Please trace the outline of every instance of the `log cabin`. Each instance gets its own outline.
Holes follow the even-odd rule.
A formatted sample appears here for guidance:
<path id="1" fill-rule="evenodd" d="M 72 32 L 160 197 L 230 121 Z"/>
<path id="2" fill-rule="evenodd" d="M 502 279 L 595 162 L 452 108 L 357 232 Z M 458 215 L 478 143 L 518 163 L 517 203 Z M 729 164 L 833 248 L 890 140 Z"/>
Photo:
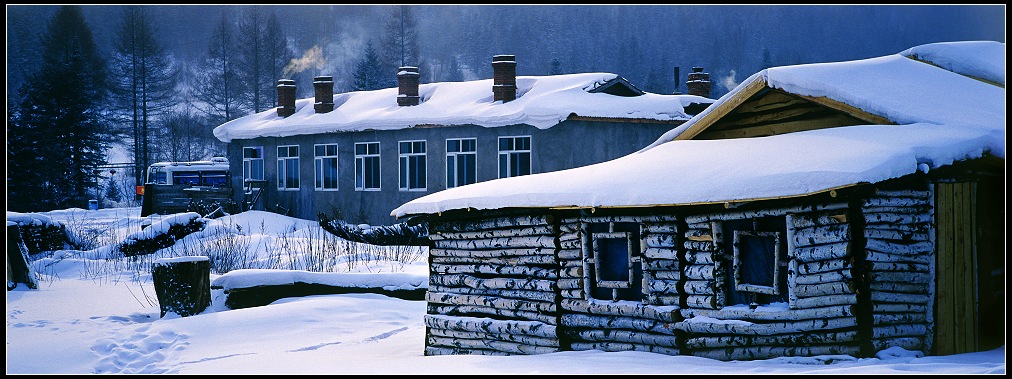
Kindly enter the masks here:
<path id="1" fill-rule="evenodd" d="M 314 81 L 315 98 L 295 99 L 295 81 L 288 79 L 278 80 L 279 107 L 233 120 L 214 128 L 214 135 L 228 145 L 233 200 L 245 209 L 266 210 L 315 221 L 320 213 L 354 224 L 389 225 L 396 221 L 388 211 L 409 200 L 445 189 L 482 181 L 571 168 L 613 159 L 640 149 L 711 104 L 708 74 L 699 69 L 688 77 L 693 84 L 687 94 L 666 95 L 644 92 L 619 75 L 608 73 L 583 73 L 543 76 L 517 76 L 517 58 L 511 54 L 492 57 L 493 79 L 419 84 L 419 68 L 404 66 L 397 71 L 398 87 L 334 94 L 333 76 L 317 76 Z"/>
<path id="2" fill-rule="evenodd" d="M 750 360 L 786 356 L 845 355 L 867 357 L 892 346 L 937 356 L 997 348 L 1004 344 L 1005 282 L 1005 110 L 1004 43 L 983 40 L 920 45 L 893 55 L 861 60 L 775 67 L 754 74 L 702 112 L 640 151 L 611 161 L 560 171 L 478 183 L 423 196 L 394 209 L 391 214 L 412 223 L 427 223 L 430 242 L 425 354 L 536 354 L 570 350 L 641 351 L 729 360 Z"/>

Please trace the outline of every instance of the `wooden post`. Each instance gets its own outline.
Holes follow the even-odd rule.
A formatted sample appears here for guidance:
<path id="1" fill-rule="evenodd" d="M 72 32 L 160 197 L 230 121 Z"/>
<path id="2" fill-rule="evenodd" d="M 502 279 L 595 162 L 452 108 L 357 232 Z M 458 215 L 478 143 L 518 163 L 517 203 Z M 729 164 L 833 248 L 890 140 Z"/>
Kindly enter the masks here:
<path id="1" fill-rule="evenodd" d="M 163 258 L 155 260 L 152 265 L 152 276 L 161 312 L 160 317 L 164 317 L 168 313 L 174 313 L 180 316 L 185 317 L 201 313 L 211 304 L 210 285 L 210 266 L 208 256 L 185 256 L 172 258 Z"/>

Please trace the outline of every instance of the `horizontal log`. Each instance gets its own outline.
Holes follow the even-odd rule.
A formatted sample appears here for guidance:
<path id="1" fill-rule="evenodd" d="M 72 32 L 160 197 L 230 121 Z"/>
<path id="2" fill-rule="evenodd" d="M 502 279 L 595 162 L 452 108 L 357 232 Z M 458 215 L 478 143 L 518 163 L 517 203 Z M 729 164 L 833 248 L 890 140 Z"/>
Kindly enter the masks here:
<path id="1" fill-rule="evenodd" d="M 877 281 L 896 282 L 927 285 L 932 279 L 931 273 L 926 272 L 914 272 L 892 271 L 871 271 L 869 276 L 873 282 Z"/>
<path id="2" fill-rule="evenodd" d="M 876 189 L 874 192 L 876 195 L 884 197 L 911 197 L 915 198 L 924 199 L 931 197 L 931 192 L 927 190 L 888 190 Z"/>
<path id="3" fill-rule="evenodd" d="M 855 294 L 855 283 L 848 281 L 844 282 L 838 282 L 817 284 L 805 285 L 796 285 L 794 289 L 795 295 L 799 298 L 807 298 L 825 296 Z"/>
<path id="4" fill-rule="evenodd" d="M 462 240 L 436 240 L 432 241 L 434 247 L 438 249 L 479 250 L 520 249 L 527 248 L 538 251 L 547 250 L 549 254 L 553 252 L 555 245 L 554 237 L 550 236 L 523 236 L 519 237 L 508 237 Z"/>
<path id="5" fill-rule="evenodd" d="M 868 261 L 868 268 L 873 271 L 887 271 L 910 272 L 921 272 L 926 273 L 930 271 L 929 265 L 927 264 L 904 262 L 884 262 Z"/>
<path id="6" fill-rule="evenodd" d="M 843 317 L 841 318 L 833 318 L 787 321 L 777 321 L 762 323 L 755 323 L 743 321 L 729 322 L 720 319 L 715 322 L 705 321 L 696 321 L 690 318 L 676 326 L 680 329 L 690 333 L 711 334 L 756 335 L 764 335 L 764 336 L 815 331 L 824 331 L 856 327 L 857 322 L 855 317 Z"/>
<path id="7" fill-rule="evenodd" d="M 433 257 L 464 257 L 487 258 L 506 258 L 522 256 L 542 255 L 554 257 L 554 250 L 541 248 L 508 248 L 489 250 L 469 250 L 455 249 L 429 248 L 429 255 Z"/>
<path id="8" fill-rule="evenodd" d="M 825 244 L 843 242 L 851 240 L 850 234 L 849 224 L 838 224 L 836 225 L 822 226 L 810 228 L 796 229 L 793 235 L 794 246 L 799 247 Z"/>
<path id="9" fill-rule="evenodd" d="M 867 225 L 886 224 L 913 224 L 930 223 L 932 220 L 930 215 L 926 213 L 916 213 L 912 214 L 906 213 L 872 213 L 864 212 L 863 216 Z"/>
<path id="10" fill-rule="evenodd" d="M 560 240 L 558 244 L 559 249 L 566 249 L 575 250 L 579 251 L 583 247 L 583 243 L 584 243 L 582 238 L 575 238 L 577 239 Z"/>
<path id="11" fill-rule="evenodd" d="M 556 285 L 561 289 L 579 289 L 584 287 L 584 278 L 572 278 L 570 279 L 558 279 Z"/>
<path id="12" fill-rule="evenodd" d="M 902 324 L 900 325 L 894 325 L 874 326 L 872 329 L 872 338 L 904 337 L 909 336 L 915 336 L 913 337 L 924 336 L 927 334 L 927 327 L 923 324 Z"/>
<path id="13" fill-rule="evenodd" d="M 679 323 L 664 321 L 630 317 L 603 315 L 595 315 L 572 313 L 574 314 L 565 313 L 560 316 L 560 325 L 571 328 L 606 329 L 619 329 L 641 331 L 669 335 L 675 335 L 674 325 Z"/>
<path id="14" fill-rule="evenodd" d="M 710 252 L 714 250 L 714 246 L 713 242 L 709 241 L 698 241 L 686 240 L 683 244 L 683 248 L 687 250 L 692 250 L 699 251 Z"/>
<path id="15" fill-rule="evenodd" d="M 900 241 L 900 243 L 906 243 L 928 241 L 929 237 L 927 233 L 921 232 L 908 232 L 886 229 L 865 229 L 865 237 L 871 239 L 875 239 L 891 241 Z"/>
<path id="16" fill-rule="evenodd" d="M 755 309 L 751 309 L 745 305 L 734 305 L 715 310 L 699 309 L 684 309 L 679 312 L 686 318 L 698 316 L 709 317 L 724 320 L 737 320 L 757 322 L 806 320 L 845 317 L 854 317 L 853 305 L 840 305 L 817 308 L 799 309 L 790 309 L 783 307 L 761 306 Z"/>
<path id="17" fill-rule="evenodd" d="M 739 335 L 727 336 L 705 336 L 686 339 L 685 349 L 705 349 L 750 346 L 781 346 L 785 347 L 850 343 L 858 341 L 857 331 L 843 331 L 841 332 L 815 332 L 769 336 L 743 336 Z"/>
<path id="18" fill-rule="evenodd" d="M 848 269 L 842 269 L 844 270 L 826 272 L 808 275 L 796 275 L 794 280 L 797 285 L 807 285 L 828 283 L 848 281 L 852 280 L 852 272 Z"/>
<path id="19" fill-rule="evenodd" d="M 792 347 L 774 346 L 757 346 L 691 350 L 690 354 L 694 356 L 726 361 L 739 360 L 753 360 L 792 356 L 846 355 L 853 356 L 859 356 L 861 350 L 859 346 L 853 345 L 819 345 L 815 346 L 796 346 Z"/>
<path id="20" fill-rule="evenodd" d="M 660 259 L 644 259 L 642 263 L 642 269 L 645 270 L 657 271 L 661 270 L 668 271 L 676 271 L 680 269 L 680 264 L 678 260 Z"/>
<path id="21" fill-rule="evenodd" d="M 885 213 L 908 214 L 916 214 L 927 213 L 931 210 L 929 206 L 906 206 L 902 207 L 898 206 L 874 206 L 876 207 L 866 206 L 862 208 L 862 213 Z"/>
<path id="22" fill-rule="evenodd" d="M 929 296 L 926 294 L 912 294 L 878 291 L 871 291 L 871 300 L 874 302 L 899 303 L 922 304 L 927 304 L 929 300 Z"/>
<path id="23" fill-rule="evenodd" d="M 916 337 L 901 337 L 898 338 L 873 339 L 872 343 L 875 351 L 880 351 L 890 347 L 900 347 L 907 350 L 916 351 L 924 349 L 924 343 L 922 338 Z"/>
<path id="24" fill-rule="evenodd" d="M 649 247 L 644 249 L 643 256 L 647 258 L 658 259 L 670 259 L 672 260 L 677 259 L 677 250 L 670 248 L 661 248 Z"/>
<path id="25" fill-rule="evenodd" d="M 426 346 L 424 349 L 424 355 L 427 356 L 454 355 L 472 355 L 495 356 L 510 356 L 511 354 L 494 350 L 480 349 L 471 349 L 443 346 Z"/>
<path id="26" fill-rule="evenodd" d="M 645 242 L 648 247 L 663 248 L 674 248 L 676 245 L 676 236 L 673 234 L 651 234 L 645 237 Z"/>
<path id="27" fill-rule="evenodd" d="M 792 218 L 792 224 L 796 229 L 842 224 L 847 222 L 846 214 L 795 214 Z"/>
<path id="28" fill-rule="evenodd" d="M 711 220 L 705 219 L 695 222 L 686 224 L 688 230 L 689 229 L 712 230 Z"/>
<path id="29" fill-rule="evenodd" d="M 605 223 L 614 222 L 637 223 L 676 223 L 680 218 L 674 215 L 654 214 L 656 215 L 623 215 L 601 216 L 582 216 L 578 218 L 562 220 L 565 221 L 574 220 L 589 223 Z"/>
<path id="30" fill-rule="evenodd" d="M 559 348 L 527 345 L 512 342 L 492 340 L 474 339 L 449 338 L 434 336 L 429 336 L 427 339 L 428 344 L 439 346 L 451 346 L 469 349 L 486 349 L 499 351 L 512 354 L 530 355 L 551 353 L 559 351 Z"/>
<path id="31" fill-rule="evenodd" d="M 899 283 L 895 282 L 876 282 L 878 281 L 870 283 L 870 289 L 873 291 L 881 291 L 916 294 L 924 294 L 928 293 L 928 286 L 925 284 Z"/>
<path id="32" fill-rule="evenodd" d="M 825 260 L 803 263 L 798 263 L 798 273 L 802 275 L 808 275 L 841 270 L 851 268 L 852 264 L 850 259 L 828 259 L 830 260 Z"/>
<path id="33" fill-rule="evenodd" d="M 562 299 L 560 303 L 562 309 L 574 312 L 579 312 L 600 315 L 630 317 L 647 319 L 670 322 L 675 322 L 683 320 L 677 306 L 655 306 L 645 305 L 637 301 L 607 301 L 590 299 L 586 300 Z"/>
<path id="34" fill-rule="evenodd" d="M 850 257 L 850 242 L 838 242 L 829 244 L 813 246 L 795 247 L 794 252 L 794 257 L 802 262 L 810 262 L 831 259 L 841 259 Z"/>
<path id="35" fill-rule="evenodd" d="M 871 197 L 865 199 L 862 203 L 862 207 L 925 207 L 930 205 L 930 200 L 926 198 L 902 197 Z"/>
<path id="36" fill-rule="evenodd" d="M 430 265 L 431 272 L 439 274 L 489 274 L 511 276 L 524 276 L 545 279 L 557 279 L 558 275 L 555 270 L 525 266 L 510 266 L 479 264 L 449 265 L 435 263 Z"/>
<path id="37" fill-rule="evenodd" d="M 576 267 L 581 267 L 581 269 L 584 265 L 584 263 L 582 259 L 580 260 L 559 260 L 558 263 L 559 268 L 566 269 L 570 269 Z"/>
<path id="38" fill-rule="evenodd" d="M 843 294 L 839 295 L 834 295 L 814 297 L 804 298 L 799 298 L 794 302 L 793 306 L 799 309 L 825 307 L 839 305 L 850 305 L 857 304 L 856 295 L 850 294 Z"/>
<path id="39" fill-rule="evenodd" d="M 455 232 L 438 232 L 429 233 L 429 240 L 467 240 L 525 236 L 540 235 L 553 236 L 552 226 L 548 225 L 539 225 L 533 226 L 516 227 L 504 229 L 487 229 L 475 231 Z"/>
<path id="40" fill-rule="evenodd" d="M 531 216 L 524 215 L 513 217 L 506 217 L 486 218 L 475 220 L 461 220 L 441 221 L 437 220 L 429 223 L 429 227 L 430 233 L 443 232 L 468 232 L 477 230 L 494 229 L 551 225 L 551 216 L 545 215 Z"/>
<path id="41" fill-rule="evenodd" d="M 662 295 L 649 293 L 645 296 L 644 303 L 653 306 L 678 306 L 680 300 L 680 296 L 674 295 Z"/>
<path id="42" fill-rule="evenodd" d="M 686 216 L 684 221 L 688 224 L 695 224 L 712 221 L 721 220 L 728 220 L 747 219 L 768 216 L 778 216 L 785 215 L 789 213 L 801 213 L 843 209 L 847 208 L 848 204 L 844 202 L 842 203 L 796 206 L 771 209 L 767 209 L 709 214 Z"/>
<path id="43" fill-rule="evenodd" d="M 585 291 L 582 289 L 560 289 L 560 297 L 568 299 L 586 299 L 587 297 Z"/>
<path id="44" fill-rule="evenodd" d="M 876 325 L 912 324 L 926 323 L 926 315 L 923 313 L 882 313 L 873 315 L 873 324 Z"/>
<path id="45" fill-rule="evenodd" d="M 683 272 L 683 276 L 687 279 L 694 280 L 714 280 L 716 275 L 716 269 L 715 265 L 690 265 L 686 266 Z"/>
<path id="46" fill-rule="evenodd" d="M 430 284 L 427 290 L 432 292 L 449 293 L 464 294 L 484 296 L 491 296 L 539 301 L 548 301 L 550 302 L 555 300 L 555 296 L 554 292 L 542 291 L 495 289 L 477 289 L 466 287 L 452 287 Z"/>
<path id="47" fill-rule="evenodd" d="M 890 313 L 919 312 L 926 312 L 927 308 L 926 305 L 897 303 L 875 303 L 873 306 L 873 312 L 880 313 Z"/>
<path id="48" fill-rule="evenodd" d="M 564 260 L 578 260 L 583 259 L 583 253 L 581 249 L 564 249 L 558 251 L 557 258 Z"/>
<path id="49" fill-rule="evenodd" d="M 430 256 L 429 258 L 431 263 L 454 264 L 479 264 L 502 265 L 552 265 L 556 263 L 556 257 L 553 255 L 536 255 L 490 258 L 486 258 L 471 256 L 443 257 L 435 256 L 431 255 L 433 249 L 429 249 Z"/>
<path id="50" fill-rule="evenodd" d="M 880 223 L 866 224 L 865 229 L 886 230 L 891 230 L 901 232 L 928 234 L 931 230 L 931 224 L 927 222 L 922 223 Z"/>
<path id="51" fill-rule="evenodd" d="M 653 280 L 647 283 L 647 288 L 649 292 L 656 293 L 664 295 L 676 295 L 680 294 L 678 283 L 676 281 L 664 280 Z"/>
<path id="52" fill-rule="evenodd" d="M 442 329 L 429 328 L 429 335 L 438 337 L 458 339 L 473 339 L 494 340 L 518 343 L 524 345 L 538 346 L 558 348 L 560 343 L 557 338 L 536 337 L 524 335 L 502 334 L 478 334 L 474 332 Z"/>
<path id="53" fill-rule="evenodd" d="M 686 280 L 683 284 L 683 290 L 685 294 L 712 295 L 715 293 L 715 288 L 716 284 L 714 281 L 704 280 Z"/>
<path id="54" fill-rule="evenodd" d="M 559 278 L 583 278 L 583 265 L 573 267 L 564 267 L 559 269 Z"/>
<path id="55" fill-rule="evenodd" d="M 621 342 L 655 346 L 678 347 L 678 338 L 673 335 L 662 335 L 636 331 L 619 330 L 609 329 L 602 330 L 598 329 L 566 329 L 564 333 L 575 341 L 600 342 Z"/>
<path id="56" fill-rule="evenodd" d="M 440 305 L 431 303 L 426 306 L 428 314 L 436 314 L 452 316 L 485 317 L 493 316 L 497 318 L 502 317 L 506 317 L 523 321 L 537 321 L 552 325 L 556 323 L 556 317 L 553 315 L 527 311 L 513 310 L 481 306 L 465 305 Z"/>
<path id="57" fill-rule="evenodd" d="M 484 279 L 462 274 L 431 274 L 429 279 L 431 284 L 454 287 L 468 287 L 478 289 L 506 289 L 523 290 L 546 291 L 550 292 L 555 290 L 555 281 L 542 279 L 520 278 L 492 278 Z"/>
<path id="58" fill-rule="evenodd" d="M 654 233 L 678 233 L 679 230 L 676 224 L 670 223 L 645 223 L 640 227 L 644 232 L 649 234 Z"/>
<path id="59" fill-rule="evenodd" d="M 455 305 L 474 305 L 505 309 L 512 309 L 524 311 L 552 313 L 557 312 L 557 307 L 555 303 L 551 302 L 541 302 L 526 300 L 514 299 L 490 296 L 431 292 L 427 292 L 425 298 L 427 302 L 432 303 Z"/>
<path id="60" fill-rule="evenodd" d="M 497 335 L 501 334 L 520 335 L 526 335 L 550 338 L 555 338 L 557 334 L 557 329 L 555 325 L 548 324 L 535 321 L 505 320 L 498 320 L 487 318 L 479 318 L 437 315 L 428 314 L 423 316 L 423 321 L 426 326 L 431 328 L 466 331 L 481 334 L 490 334 Z"/>
<path id="61" fill-rule="evenodd" d="M 665 354 L 668 355 L 681 355 L 677 348 L 652 345 L 646 345 L 615 342 L 574 342 L 571 347 L 574 351 L 599 350 L 611 352 L 628 351 L 640 351 Z"/>
<path id="62" fill-rule="evenodd" d="M 653 279 L 660 280 L 672 280 L 676 281 L 681 279 L 681 274 L 679 271 L 667 270 L 661 271 L 650 271 L 650 274 Z"/>
<path id="63" fill-rule="evenodd" d="M 709 251 L 685 250 L 684 260 L 687 265 L 691 264 L 696 265 L 710 265 L 714 264 L 713 253 Z"/>
<path id="64" fill-rule="evenodd" d="M 886 253 L 868 250 L 866 253 L 866 261 L 876 263 L 880 262 L 895 263 L 912 263 L 920 265 L 927 265 L 932 261 L 932 257 L 929 255 L 916 255 L 896 254 Z"/>
<path id="65" fill-rule="evenodd" d="M 713 295 L 685 295 L 686 301 L 686 306 L 689 307 L 694 308 L 715 309 L 717 305 L 717 297 Z"/>

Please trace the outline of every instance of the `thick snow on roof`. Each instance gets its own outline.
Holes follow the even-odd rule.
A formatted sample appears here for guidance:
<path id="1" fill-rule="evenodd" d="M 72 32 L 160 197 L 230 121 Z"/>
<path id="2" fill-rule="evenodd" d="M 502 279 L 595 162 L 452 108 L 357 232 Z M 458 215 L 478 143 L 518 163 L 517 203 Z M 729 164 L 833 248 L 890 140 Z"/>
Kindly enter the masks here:
<path id="1" fill-rule="evenodd" d="M 566 170 L 483 182 L 442 191 L 413 200 L 392 211 L 393 216 L 435 213 L 453 209 L 489 209 L 509 207 L 597 207 L 670 205 L 734 201 L 803 195 L 861 183 L 873 183 L 910 174 L 925 168 L 935 168 L 988 153 L 1005 158 L 1005 89 L 896 54 L 883 57 L 854 61 L 769 68 L 758 73 L 685 124 L 662 136 L 657 142 L 639 152 L 607 162 Z M 863 125 L 825 129 L 762 137 L 721 140 L 671 140 L 743 88 L 758 75 L 763 75 L 770 86 L 801 95 L 824 96 L 890 119 L 899 125 Z M 1004 44 L 983 44 L 983 55 L 972 49 L 951 49 L 922 47 L 965 65 L 962 70 L 995 73 L 987 67 L 1004 67 Z M 982 57 L 998 58 L 989 47 L 1001 47 L 1000 62 L 983 62 Z M 975 55 L 963 60 L 957 55 Z"/>
<path id="2" fill-rule="evenodd" d="M 689 119 L 683 108 L 692 103 L 713 103 L 712 99 L 690 95 L 664 95 L 649 93 L 634 97 L 625 97 L 589 91 L 618 76 L 610 73 L 583 73 L 551 76 L 520 76 L 516 77 L 517 99 L 509 102 L 493 101 L 492 79 L 461 82 L 423 83 L 419 87 L 420 104 L 415 106 L 397 106 L 398 88 L 336 94 L 334 98 L 335 109 L 327 113 L 316 113 L 313 106 L 315 98 L 300 99 L 296 101 L 296 113 L 286 118 L 280 117 L 274 109 L 236 119 L 214 128 L 214 136 L 226 142 L 234 139 L 367 130 L 387 130 L 408 128 L 420 125 L 475 125 L 491 127 L 519 124 L 527 124 L 543 129 L 552 127 L 572 114 L 589 117 L 635 118 L 667 121 Z"/>

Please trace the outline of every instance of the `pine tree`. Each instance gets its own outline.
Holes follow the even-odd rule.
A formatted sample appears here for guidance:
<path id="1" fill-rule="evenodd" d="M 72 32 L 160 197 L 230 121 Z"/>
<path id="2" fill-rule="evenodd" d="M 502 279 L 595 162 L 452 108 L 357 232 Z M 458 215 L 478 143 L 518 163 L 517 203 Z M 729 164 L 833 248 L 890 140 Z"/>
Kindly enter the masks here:
<path id="1" fill-rule="evenodd" d="M 176 90 L 178 79 L 177 71 L 172 65 L 169 55 L 156 39 L 157 32 L 152 18 L 143 6 L 125 7 L 115 47 L 114 70 L 116 74 L 113 86 L 120 118 L 125 123 L 129 124 L 133 143 L 135 185 L 143 185 L 143 174 L 151 163 L 156 152 L 150 142 L 154 133 L 154 123 L 177 103 Z"/>
<path id="2" fill-rule="evenodd" d="M 380 59 L 383 65 L 383 71 L 389 73 L 387 81 L 392 85 L 396 85 L 396 76 L 393 75 L 399 67 L 406 66 L 422 67 L 422 63 L 420 60 L 418 38 L 415 21 L 411 11 L 411 6 L 401 5 L 393 8 L 390 19 L 386 23 L 380 45 Z"/>
<path id="3" fill-rule="evenodd" d="M 94 196 L 92 189 L 97 187 L 95 171 L 98 165 L 105 163 L 104 154 L 112 138 L 104 126 L 108 117 L 103 107 L 107 98 L 105 66 L 95 47 L 90 28 L 86 25 L 80 6 L 61 6 L 50 21 L 47 30 L 42 37 L 43 61 L 41 68 L 27 80 L 21 89 L 22 101 L 16 111 L 9 113 L 7 146 L 8 170 L 8 209 L 16 211 L 43 211 L 71 207 L 86 207 L 88 199 Z"/>
<path id="4" fill-rule="evenodd" d="M 353 78 L 352 91 L 372 90 L 386 88 L 388 83 L 388 75 L 384 75 L 378 55 L 370 40 L 366 45 L 364 58 L 356 65 L 356 69 Z"/>
<path id="5" fill-rule="evenodd" d="M 550 75 L 559 75 L 563 73 L 562 69 L 561 68 L 561 61 L 557 58 L 553 58 L 550 63 Z"/>
<path id="6" fill-rule="evenodd" d="M 236 40 L 235 31 L 223 12 L 209 42 L 207 55 L 199 69 L 193 76 L 196 80 L 191 87 L 193 91 L 193 97 L 202 104 L 196 108 L 206 115 L 210 124 L 215 126 L 247 114 L 249 110 L 240 100 L 241 92 L 241 84 L 239 76 L 239 62 L 232 50 Z"/>

